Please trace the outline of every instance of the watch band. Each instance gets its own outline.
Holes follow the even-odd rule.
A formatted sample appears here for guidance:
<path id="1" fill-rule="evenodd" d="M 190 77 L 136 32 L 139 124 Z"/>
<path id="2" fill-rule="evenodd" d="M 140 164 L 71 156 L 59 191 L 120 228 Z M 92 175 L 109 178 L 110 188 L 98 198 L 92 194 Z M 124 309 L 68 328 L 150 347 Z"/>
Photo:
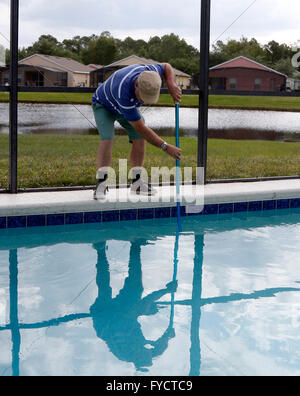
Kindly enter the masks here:
<path id="1" fill-rule="evenodd" d="M 164 151 L 166 151 L 167 150 L 168 144 L 165 142 L 163 142 L 160 148 Z"/>

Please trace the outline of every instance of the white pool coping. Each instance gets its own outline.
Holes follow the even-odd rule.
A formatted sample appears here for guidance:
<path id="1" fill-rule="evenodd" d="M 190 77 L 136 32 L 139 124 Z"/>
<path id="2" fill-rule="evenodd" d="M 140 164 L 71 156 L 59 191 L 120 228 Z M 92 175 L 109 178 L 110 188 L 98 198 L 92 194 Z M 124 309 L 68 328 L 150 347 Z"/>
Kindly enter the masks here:
<path id="1" fill-rule="evenodd" d="M 69 191 L 45 192 L 36 192 L 13 194 L 0 194 L 0 216 L 17 216 L 45 214 L 88 212 L 165 207 L 176 206 L 176 187 L 156 187 L 158 193 L 155 198 L 143 197 L 139 197 L 131 194 L 128 189 L 123 188 L 117 189 L 110 189 L 107 201 L 94 201 L 92 190 Z M 272 200 L 300 198 L 300 179 L 288 179 L 285 180 L 250 182 L 221 183 L 211 184 L 196 187 L 191 185 L 181 186 L 182 206 L 229 203 L 261 201 Z"/>

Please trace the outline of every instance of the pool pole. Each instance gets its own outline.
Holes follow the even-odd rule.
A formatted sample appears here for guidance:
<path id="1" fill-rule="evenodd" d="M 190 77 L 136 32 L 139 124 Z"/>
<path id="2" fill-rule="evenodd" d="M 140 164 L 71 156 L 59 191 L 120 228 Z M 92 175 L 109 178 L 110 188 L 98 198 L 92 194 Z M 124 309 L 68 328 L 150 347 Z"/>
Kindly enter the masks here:
<path id="1" fill-rule="evenodd" d="M 177 218 L 178 232 L 181 232 L 182 229 L 181 224 L 180 202 L 180 185 L 181 181 L 180 172 L 180 160 L 176 160 L 176 191 L 177 211 Z M 176 141 L 176 147 L 178 148 L 180 147 L 179 132 L 179 103 L 175 103 L 175 111 Z"/>

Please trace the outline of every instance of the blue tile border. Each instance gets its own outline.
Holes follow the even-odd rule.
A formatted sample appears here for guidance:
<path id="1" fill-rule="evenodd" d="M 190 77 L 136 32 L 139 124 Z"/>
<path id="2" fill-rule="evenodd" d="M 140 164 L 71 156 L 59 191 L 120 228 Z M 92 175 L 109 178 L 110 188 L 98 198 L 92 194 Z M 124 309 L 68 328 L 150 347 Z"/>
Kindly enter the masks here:
<path id="1" fill-rule="evenodd" d="M 46 220 L 47 226 L 65 225 L 65 215 L 63 214 L 49 214 L 48 216 L 47 214 Z"/>
<path id="2" fill-rule="evenodd" d="M 0 229 L 8 228 L 7 227 L 7 218 L 5 217 L 0 217 Z"/>
<path id="3" fill-rule="evenodd" d="M 29 215 L 31 216 L 27 216 L 27 227 L 44 226 L 46 225 L 46 215 Z"/>
<path id="4" fill-rule="evenodd" d="M 4 216 L 0 217 L 0 229 L 52 226 L 77 224 L 100 223 L 139 220 L 161 218 L 169 218 L 177 216 L 177 206 L 171 207 L 145 208 L 122 210 L 116 210 L 92 212 L 64 213 L 39 215 L 17 216 Z M 300 208 L 300 198 L 294 198 L 290 199 L 285 199 L 258 201 L 212 204 L 205 205 L 203 211 L 199 213 L 186 214 L 186 206 L 180 206 L 181 216 L 213 215 L 247 212 L 253 212 L 273 210 Z"/>

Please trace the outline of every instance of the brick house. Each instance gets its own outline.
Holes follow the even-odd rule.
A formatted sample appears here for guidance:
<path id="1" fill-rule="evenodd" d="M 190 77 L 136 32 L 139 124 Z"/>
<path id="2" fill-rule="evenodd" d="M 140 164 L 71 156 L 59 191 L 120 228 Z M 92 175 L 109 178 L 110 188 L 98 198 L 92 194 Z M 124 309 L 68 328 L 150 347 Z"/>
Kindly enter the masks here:
<path id="1" fill-rule="evenodd" d="M 273 92 L 285 90 L 286 84 L 287 76 L 262 64 L 249 59 L 243 56 L 241 56 L 210 68 L 209 79 L 210 88 L 214 90 L 243 91 L 254 91 Z"/>

